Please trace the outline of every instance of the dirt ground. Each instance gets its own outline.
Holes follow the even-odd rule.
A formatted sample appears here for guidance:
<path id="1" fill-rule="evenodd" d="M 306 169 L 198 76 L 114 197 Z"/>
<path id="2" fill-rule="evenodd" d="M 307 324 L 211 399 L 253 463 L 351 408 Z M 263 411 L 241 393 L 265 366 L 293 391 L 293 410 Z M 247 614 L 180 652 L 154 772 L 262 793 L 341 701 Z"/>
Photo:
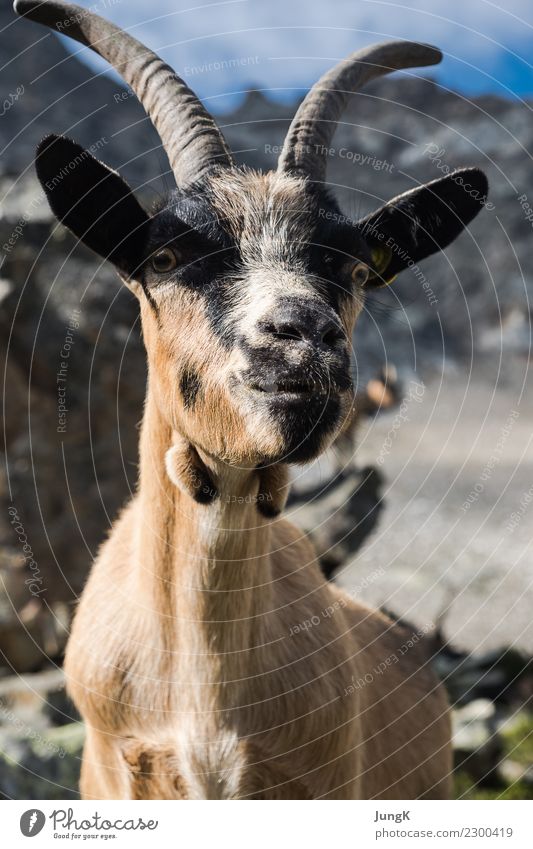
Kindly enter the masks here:
<path id="1" fill-rule="evenodd" d="M 470 380 L 461 372 L 452 368 L 439 380 L 426 384 L 406 384 L 404 406 L 365 423 L 358 436 L 357 464 L 378 463 L 386 476 L 385 507 L 378 529 L 338 578 L 341 585 L 372 603 L 383 605 L 420 627 L 431 623 L 446 608 L 445 632 L 456 646 L 478 652 L 511 644 L 533 653 L 533 392 L 522 381 Z"/>

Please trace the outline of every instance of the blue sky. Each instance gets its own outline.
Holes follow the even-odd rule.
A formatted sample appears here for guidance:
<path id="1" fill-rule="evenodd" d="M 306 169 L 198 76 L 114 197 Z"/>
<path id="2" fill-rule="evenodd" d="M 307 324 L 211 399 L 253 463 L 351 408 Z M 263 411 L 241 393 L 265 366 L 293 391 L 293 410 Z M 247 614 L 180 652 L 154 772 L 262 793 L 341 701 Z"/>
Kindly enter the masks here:
<path id="1" fill-rule="evenodd" d="M 216 113 L 233 108 L 249 85 L 263 89 L 273 99 L 293 100 L 312 84 L 324 70 L 358 47 L 387 38 L 407 38 L 434 43 L 446 54 L 443 63 L 430 71 L 441 85 L 469 94 L 493 92 L 505 96 L 533 96 L 533 0 L 507 0 L 505 6 L 486 0 L 301 0 L 151 0 L 81 0 L 80 5 L 91 8 L 121 25 L 162 55 Z M 85 60 L 100 70 L 104 67 L 80 49 Z M 68 40 L 69 49 L 80 51 L 79 46 Z"/>

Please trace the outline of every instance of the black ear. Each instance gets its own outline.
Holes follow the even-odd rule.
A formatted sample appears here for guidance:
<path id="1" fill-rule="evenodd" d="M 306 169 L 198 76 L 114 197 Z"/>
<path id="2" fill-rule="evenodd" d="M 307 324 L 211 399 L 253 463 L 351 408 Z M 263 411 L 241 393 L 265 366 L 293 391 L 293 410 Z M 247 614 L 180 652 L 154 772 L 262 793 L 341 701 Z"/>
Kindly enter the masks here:
<path id="1" fill-rule="evenodd" d="M 102 257 L 109 260 L 128 276 L 133 275 L 142 259 L 142 250 L 148 216 L 137 201 L 128 185 L 118 174 L 99 161 L 77 143 L 65 137 L 51 135 L 42 140 L 36 151 L 36 166 L 37 174 L 52 210 L 58 219 L 89 247 Z"/>
<path id="2" fill-rule="evenodd" d="M 457 170 L 447 176 L 400 195 L 358 223 L 372 254 L 372 273 L 368 284 L 387 285 L 401 271 L 450 244 L 485 205 L 488 191 L 488 182 L 483 172 L 476 168 Z"/>

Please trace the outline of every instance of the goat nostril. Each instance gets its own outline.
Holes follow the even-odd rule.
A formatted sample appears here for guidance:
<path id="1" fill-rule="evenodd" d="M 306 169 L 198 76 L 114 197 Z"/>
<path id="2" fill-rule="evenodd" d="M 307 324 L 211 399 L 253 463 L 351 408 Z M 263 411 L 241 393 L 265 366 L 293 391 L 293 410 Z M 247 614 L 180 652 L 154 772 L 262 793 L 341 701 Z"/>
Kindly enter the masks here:
<path id="1" fill-rule="evenodd" d="M 339 323 L 332 318 L 319 314 L 316 309 L 301 310 L 286 310 L 284 315 L 274 315 L 259 321 L 258 326 L 260 332 L 267 335 L 271 340 L 304 343 L 314 346 L 318 345 L 325 348 L 333 349 L 345 338 Z"/>
<path id="2" fill-rule="evenodd" d="M 302 340 L 304 337 L 303 331 L 293 324 L 283 323 L 276 324 L 267 322 L 263 324 L 262 328 L 267 334 L 271 335 L 280 340 L 287 340 L 291 339 L 296 340 Z"/>
<path id="3" fill-rule="evenodd" d="M 278 328 L 277 335 L 281 339 L 290 339 L 303 340 L 305 336 L 301 329 L 293 325 L 289 325 Z"/>

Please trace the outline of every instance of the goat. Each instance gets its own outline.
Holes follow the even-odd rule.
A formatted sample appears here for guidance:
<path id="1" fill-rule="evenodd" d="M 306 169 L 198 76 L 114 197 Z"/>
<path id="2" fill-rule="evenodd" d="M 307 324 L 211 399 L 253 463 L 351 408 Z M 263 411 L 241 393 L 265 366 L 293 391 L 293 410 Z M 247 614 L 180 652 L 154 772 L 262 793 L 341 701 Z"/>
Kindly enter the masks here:
<path id="1" fill-rule="evenodd" d="M 178 186 L 149 215 L 120 176 L 67 137 L 47 136 L 37 148 L 36 171 L 55 216 L 85 244 L 112 263 L 139 303 L 148 367 L 148 385 L 141 433 L 138 489 L 102 545 L 74 618 L 65 658 L 67 687 L 88 728 L 80 784 L 83 798 L 233 799 L 238 798 L 382 799 L 447 798 L 452 767 L 448 702 L 420 647 L 421 641 L 401 624 L 358 602 L 322 578 L 311 543 L 281 515 L 287 494 L 289 465 L 313 460 L 330 445 L 350 415 L 354 397 L 349 354 L 353 329 L 368 291 L 390 283 L 399 272 L 449 244 L 482 208 L 488 184 L 482 171 L 467 168 L 406 192 L 356 223 L 347 220 L 325 184 L 327 150 L 348 96 L 366 82 L 390 71 L 440 62 L 438 48 L 410 42 L 388 42 L 357 52 L 324 75 L 303 100 L 289 128 L 276 172 L 262 173 L 236 165 L 216 123 L 186 84 L 155 54 L 119 28 L 85 9 L 53 0 L 15 0 L 17 13 L 62 31 L 106 58 L 136 94 L 159 133 Z"/>

